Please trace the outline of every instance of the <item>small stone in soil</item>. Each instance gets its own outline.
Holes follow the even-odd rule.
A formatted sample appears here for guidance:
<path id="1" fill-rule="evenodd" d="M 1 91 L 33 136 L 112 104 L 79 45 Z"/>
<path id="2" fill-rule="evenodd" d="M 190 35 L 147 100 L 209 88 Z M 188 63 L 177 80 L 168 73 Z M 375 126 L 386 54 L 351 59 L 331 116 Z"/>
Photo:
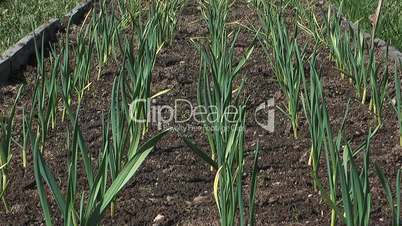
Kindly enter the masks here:
<path id="1" fill-rule="evenodd" d="M 277 200 L 277 198 L 271 197 L 270 199 L 269 197 L 268 203 L 271 204 L 276 202 Z"/>
<path id="2" fill-rule="evenodd" d="M 175 198 L 171 196 L 167 196 L 166 198 L 168 202 L 170 202 Z"/>
<path id="3" fill-rule="evenodd" d="M 165 219 L 165 216 L 161 214 L 159 214 L 154 218 L 153 222 L 155 223 L 159 223 Z"/>
<path id="4" fill-rule="evenodd" d="M 195 197 L 192 203 L 192 204 L 197 205 L 207 201 L 208 197 L 209 196 L 204 196 L 200 195 L 200 196 Z"/>

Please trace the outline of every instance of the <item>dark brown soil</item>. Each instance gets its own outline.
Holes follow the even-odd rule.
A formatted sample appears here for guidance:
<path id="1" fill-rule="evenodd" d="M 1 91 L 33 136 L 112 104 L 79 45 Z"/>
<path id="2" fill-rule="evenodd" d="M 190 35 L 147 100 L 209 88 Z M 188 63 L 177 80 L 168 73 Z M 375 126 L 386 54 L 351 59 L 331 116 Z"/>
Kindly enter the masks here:
<path id="1" fill-rule="evenodd" d="M 275 114 L 275 132 L 269 133 L 257 125 L 254 120 L 254 110 L 263 102 L 274 97 L 277 105 L 282 105 L 283 98 L 277 86 L 272 68 L 258 44 L 243 74 L 247 79 L 246 93 L 250 98 L 248 105 L 249 110 L 246 136 L 248 153 L 246 182 L 250 180 L 249 165 L 253 157 L 251 153 L 257 143 L 261 144 L 261 154 L 258 165 L 257 212 L 257 225 L 328 225 L 330 220 L 328 208 L 313 189 L 310 174 L 311 170 L 307 163 L 310 143 L 306 119 L 301 118 L 300 138 L 295 140 L 292 135 L 288 119 L 278 110 Z M 217 211 L 212 195 L 214 172 L 195 155 L 189 149 L 173 132 L 163 139 L 145 163 L 135 178 L 119 196 L 116 217 L 105 216 L 103 225 L 152 225 L 159 214 L 164 218 L 155 225 L 218 225 Z M 166 104 L 173 106 L 175 100 L 180 98 L 189 100 L 196 104 L 196 88 L 199 66 L 199 55 L 189 39 L 205 35 L 206 27 L 201 18 L 196 1 L 189 1 L 181 14 L 177 34 L 172 44 L 164 48 L 159 55 L 153 74 L 153 93 L 170 88 L 170 92 L 158 98 L 155 104 L 159 105 Z M 350 112 L 346 125 L 346 135 L 356 146 L 365 139 L 369 125 L 374 126 L 374 119 L 367 106 L 354 99 L 354 92 L 349 82 L 340 80 L 333 63 L 328 60 L 328 50 L 323 50 L 319 57 L 319 62 L 323 69 L 323 82 L 333 126 L 337 129 L 342 120 L 348 99 L 352 98 Z M 14 148 L 14 154 L 10 169 L 11 182 L 9 192 L 6 197 L 11 209 L 10 213 L 6 213 L 0 204 L 0 225 L 43 225 L 43 219 L 29 153 L 29 167 L 24 172 L 22 168 L 19 148 Z M 83 101 L 80 120 L 82 131 L 94 157 L 101 145 L 102 133 L 101 116 L 108 112 L 113 79 L 117 72 L 119 64 L 111 63 L 99 81 L 94 80 Z M 387 104 L 384 125 L 372 142 L 372 160 L 382 166 L 394 184 L 397 170 L 402 165 L 402 152 L 398 145 L 399 141 L 397 119 L 391 106 Z M 65 185 L 67 176 L 67 157 L 65 128 L 68 124 L 59 121 L 56 128 L 51 131 L 44 153 L 47 161 L 61 183 Z M 372 225 L 389 225 L 389 214 L 381 187 L 374 173 L 372 177 L 373 196 Z M 245 1 L 239 1 L 233 8 L 231 21 L 238 20 L 244 23 L 256 23 L 257 18 L 254 10 L 248 7 Z M 27 67 L 25 74 L 27 91 L 18 105 L 17 122 L 21 119 L 21 109 L 29 106 L 35 72 L 35 68 Z M 7 109 L 15 96 L 18 84 L 12 84 L 2 88 L 0 99 L 1 110 Z M 242 31 L 237 50 L 241 52 L 252 43 L 253 34 L 247 31 Z M 183 132 L 194 137 L 207 150 L 207 143 L 199 130 Z M 52 206 L 55 216 L 59 216 L 57 206 L 53 202 Z M 249 188 L 246 184 L 244 193 L 248 194 Z M 57 224 L 62 224 L 61 219 L 57 219 Z M 325 176 L 324 167 L 321 174 Z"/>

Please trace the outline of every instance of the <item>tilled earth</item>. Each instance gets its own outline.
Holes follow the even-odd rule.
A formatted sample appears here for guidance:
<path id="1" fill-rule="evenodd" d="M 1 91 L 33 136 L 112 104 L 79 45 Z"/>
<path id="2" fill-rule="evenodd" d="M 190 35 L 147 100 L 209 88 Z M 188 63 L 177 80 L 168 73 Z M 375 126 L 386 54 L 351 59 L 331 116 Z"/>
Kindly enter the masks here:
<path id="1" fill-rule="evenodd" d="M 250 165 L 253 157 L 252 152 L 258 142 L 261 150 L 258 166 L 257 209 L 257 225 L 328 225 L 330 218 L 329 208 L 321 201 L 318 193 L 314 191 L 310 174 L 311 170 L 307 163 L 310 144 L 308 128 L 305 118 L 301 117 L 299 139 L 294 140 L 288 118 L 276 109 L 275 114 L 275 131 L 271 133 L 263 129 L 256 123 L 254 113 L 258 106 L 274 97 L 277 106 L 282 106 L 285 100 L 276 83 L 272 68 L 259 43 L 253 41 L 254 35 L 246 29 L 241 33 L 236 49 L 240 55 L 251 44 L 257 44 L 251 59 L 242 73 L 246 79 L 246 93 L 249 97 L 246 138 L 247 142 L 247 166 L 245 194 L 249 193 Z M 196 156 L 189 149 L 173 132 L 163 139 L 142 167 L 135 178 L 119 196 L 117 212 L 113 219 L 108 215 L 104 217 L 103 225 L 218 225 L 217 211 L 212 194 L 214 172 Z M 171 45 L 164 48 L 159 55 L 154 69 L 152 89 L 154 93 L 167 89 L 171 91 L 156 99 L 155 105 L 174 105 L 176 99 L 186 99 L 196 104 L 196 91 L 199 67 L 199 56 L 190 38 L 205 36 L 207 31 L 196 1 L 188 1 L 180 16 L 178 28 L 175 38 Z M 350 112 L 346 125 L 346 135 L 355 146 L 364 141 L 370 124 L 375 127 L 375 121 L 367 106 L 359 103 L 349 82 L 341 80 L 335 66 L 328 58 L 329 51 L 323 49 L 318 59 L 323 72 L 323 82 L 333 127 L 337 130 L 343 118 L 347 102 L 351 98 Z M 5 213 L 4 208 L 0 204 L 0 225 L 40 225 L 44 224 L 33 173 L 32 158 L 29 153 L 29 167 L 25 170 L 21 168 L 20 149 L 15 147 L 9 173 L 12 180 L 6 197 L 11 209 L 9 213 Z M 111 63 L 99 81 L 94 80 L 83 101 L 80 119 L 82 131 L 94 157 L 102 143 L 102 114 L 108 112 L 113 79 L 117 73 L 119 64 Z M 388 177 L 395 183 L 396 171 L 402 165 L 402 152 L 398 145 L 399 141 L 397 120 L 392 108 L 389 104 L 385 113 L 384 125 L 373 140 L 371 145 L 372 161 L 383 167 Z M 56 128 L 50 132 L 44 153 L 47 161 L 61 183 L 65 185 L 67 176 L 66 122 L 58 122 Z M 389 225 L 389 214 L 382 189 L 376 176 L 371 173 L 373 193 L 372 225 Z M 22 74 L 26 84 L 26 92 L 18 104 L 16 134 L 19 134 L 22 108 L 29 108 L 36 69 L 29 65 Z M 249 7 L 245 1 L 239 1 L 234 6 L 231 13 L 231 21 L 240 21 L 246 25 L 250 23 L 256 25 L 258 20 L 255 10 Z M 200 125 L 193 123 L 162 125 L 173 126 L 187 135 L 191 136 L 208 151 L 208 145 L 200 130 Z M 1 111 L 9 107 L 16 94 L 20 82 L 16 82 L 2 88 L 0 95 L 0 103 Z M 180 117 L 189 112 L 183 107 L 175 112 Z M 52 203 L 52 208 L 56 216 L 60 216 L 56 204 Z M 151 123 L 153 132 L 157 129 L 157 125 Z M 63 224 L 59 217 L 56 224 Z M 324 166 L 321 175 L 326 176 Z M 306 42 L 306 38 L 301 38 L 301 42 Z"/>

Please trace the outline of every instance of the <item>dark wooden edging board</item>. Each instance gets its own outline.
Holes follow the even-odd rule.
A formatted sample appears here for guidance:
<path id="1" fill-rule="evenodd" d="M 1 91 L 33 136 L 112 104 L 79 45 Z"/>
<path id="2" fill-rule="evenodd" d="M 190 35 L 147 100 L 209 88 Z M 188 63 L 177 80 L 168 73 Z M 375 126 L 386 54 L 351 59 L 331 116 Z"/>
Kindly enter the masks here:
<path id="1" fill-rule="evenodd" d="M 88 0 L 84 2 L 79 4 L 68 13 L 64 17 L 63 22 L 58 19 L 51 19 L 20 40 L 12 47 L 5 51 L 0 57 L 0 84 L 4 84 L 11 78 L 13 74 L 17 72 L 26 65 L 31 62 L 35 54 L 35 40 L 36 40 L 38 48 L 41 48 L 42 37 L 44 41 L 48 46 L 48 44 L 56 41 L 56 33 L 66 26 L 69 20 L 71 24 L 79 24 L 82 20 L 87 12 L 92 8 L 92 4 L 94 0 Z"/>
<path id="2" fill-rule="evenodd" d="M 82 3 L 78 5 L 65 15 L 64 20 L 64 24 L 68 24 L 69 19 L 71 24 L 77 24 L 81 23 L 81 22 L 85 16 L 85 15 L 92 7 L 94 0 L 87 0 L 87 1 Z"/>

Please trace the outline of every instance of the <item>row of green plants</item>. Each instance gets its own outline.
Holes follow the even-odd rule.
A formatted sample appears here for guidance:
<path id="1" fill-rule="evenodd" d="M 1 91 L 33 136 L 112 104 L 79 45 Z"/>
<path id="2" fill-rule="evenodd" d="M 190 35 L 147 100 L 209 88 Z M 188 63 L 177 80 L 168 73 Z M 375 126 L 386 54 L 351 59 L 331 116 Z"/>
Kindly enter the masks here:
<path id="1" fill-rule="evenodd" d="M 402 29 L 400 25 L 402 22 L 402 17 L 400 16 L 400 12 L 402 9 L 402 2 L 397 0 L 389 0 L 384 2 L 384 9 L 381 18 L 379 22 L 378 37 L 383 39 L 392 45 L 397 47 L 398 49 L 402 49 Z M 374 0 L 334 0 L 330 2 L 332 2 L 338 7 L 343 9 L 343 12 L 346 17 L 356 23 L 359 23 L 365 31 L 369 32 L 371 30 L 373 21 L 375 18 L 375 11 L 378 1 Z"/>
<path id="2" fill-rule="evenodd" d="M 121 36 L 121 30 L 118 29 L 119 25 L 113 11 L 106 13 L 106 3 L 102 2 L 99 14 L 95 16 L 92 39 L 97 51 L 97 61 L 99 66 L 108 63 L 108 57 L 116 47 L 117 41 L 124 63 L 113 85 L 110 113 L 103 122 L 103 142 L 96 162 L 92 163 L 89 150 L 86 145 L 78 122 L 80 103 L 76 105 L 76 113 L 73 112 L 71 105 L 65 103 L 70 124 L 70 129 L 67 133 L 72 141 L 68 146 L 70 153 L 68 169 L 68 189 L 65 195 L 60 192 L 61 188 L 54 184 L 54 179 L 41 154 L 40 144 L 33 140 L 34 166 L 42 206 L 47 224 L 51 226 L 51 215 L 46 198 L 46 194 L 40 178 L 50 187 L 66 225 L 98 225 L 108 207 L 113 217 L 117 206 L 116 200 L 118 195 L 133 176 L 153 149 L 155 145 L 169 130 L 161 131 L 146 141 L 141 140 L 147 131 L 145 123 L 139 123 L 147 114 L 147 105 L 141 106 L 133 106 L 134 112 L 130 111 L 130 104 L 150 97 L 151 76 L 157 53 L 164 43 L 170 39 L 176 23 L 170 23 L 165 27 L 159 27 L 158 21 L 165 19 L 167 13 L 176 17 L 182 3 L 178 1 L 172 2 L 151 2 L 157 6 L 157 10 L 150 9 L 147 16 L 147 20 L 143 23 L 139 23 L 135 29 L 138 43 L 138 52 L 134 55 L 133 38 Z M 77 184 L 78 161 L 82 159 L 87 180 L 87 186 Z M 170 8 L 170 11 L 161 11 L 168 4 L 174 4 L 175 8 Z M 110 134 L 112 138 L 110 142 L 109 138 Z M 85 186 L 89 190 L 83 190 Z M 113 57 L 117 57 L 114 52 Z"/>
<path id="3" fill-rule="evenodd" d="M 372 191 L 371 172 L 376 172 L 385 193 L 391 212 L 391 225 L 400 225 L 400 192 L 401 182 L 400 177 L 401 169 L 397 169 L 396 187 L 393 192 L 389 180 L 380 168 L 370 158 L 370 142 L 382 126 L 383 110 L 388 101 L 388 85 L 392 76 L 387 62 L 379 66 L 375 57 L 374 40 L 377 24 L 381 14 L 382 4 L 380 0 L 376 13 L 376 20 L 373 27 L 371 43 L 366 43 L 361 31 L 351 29 L 345 32 L 342 28 L 340 13 L 329 10 L 324 25 L 320 26 L 312 11 L 300 9 L 301 5 L 289 0 L 289 5 L 278 5 L 259 0 L 254 0 L 252 5 L 257 8 L 263 26 L 258 32 L 259 39 L 267 51 L 267 56 L 273 66 L 278 85 L 284 95 L 287 108 L 283 112 L 288 115 L 294 132 L 297 132 L 297 121 L 299 112 L 301 105 L 308 124 L 311 141 L 310 156 L 308 163 L 311 167 L 314 188 L 331 210 L 331 226 L 341 222 L 348 226 L 363 225 L 370 225 L 372 205 Z M 366 140 L 356 147 L 348 140 L 344 131 L 348 115 L 350 100 L 348 103 L 344 118 L 336 134 L 331 123 L 322 82 L 321 72 L 317 64 L 317 50 L 307 57 L 304 48 L 300 48 L 296 41 L 299 28 L 315 39 L 315 48 L 320 49 L 326 46 L 331 48 L 331 56 L 340 72 L 340 79 L 348 79 L 352 84 L 361 103 L 365 103 L 369 99 L 369 106 L 375 115 L 377 126 L 373 129 L 369 129 Z M 297 24 L 294 28 L 294 36 L 290 35 L 283 14 L 289 6 L 298 7 L 296 11 L 306 19 Z M 401 113 L 401 100 L 399 71 L 397 63 L 394 69 L 394 75 L 396 87 L 396 110 L 400 125 Z M 309 77 L 304 65 L 309 58 Z M 324 170 L 327 174 L 325 180 L 320 174 Z"/>
<path id="4" fill-rule="evenodd" d="M 380 16 L 382 8 L 382 4 L 381 0 L 377 10 L 376 18 L 379 18 L 374 23 L 370 43 L 365 39 L 362 31 L 358 28 L 355 30 L 351 28 L 344 32 L 342 29 L 342 24 L 339 11 L 335 15 L 331 15 L 331 10 L 328 11 L 328 20 L 327 24 L 328 28 L 328 34 L 330 37 L 329 45 L 334 59 L 340 72 L 342 79 L 348 78 L 352 84 L 356 92 L 356 96 L 361 99 L 361 103 L 365 104 L 370 93 L 369 105 L 372 112 L 376 115 L 377 123 L 382 124 L 383 110 L 386 102 L 389 82 L 390 78 L 391 78 L 387 60 L 385 63 L 385 67 L 381 67 L 377 62 L 376 55 L 376 50 L 374 44 L 374 38 L 377 30 L 377 26 Z M 388 60 L 388 50 L 384 57 Z M 385 68 L 382 72 L 382 68 Z"/>
<path id="5" fill-rule="evenodd" d="M 252 164 L 250 194 L 248 198 L 248 212 L 245 207 L 244 186 L 243 176 L 246 172 L 245 167 L 246 158 L 245 139 L 246 122 L 245 124 L 247 99 L 243 95 L 244 77 L 239 74 L 253 52 L 253 47 L 246 49 L 242 54 L 239 60 L 235 57 L 235 47 L 240 30 L 236 29 L 230 32 L 228 26 L 228 19 L 232 2 L 225 0 L 201 0 L 200 5 L 202 15 L 207 25 L 208 31 L 207 37 L 192 39 L 201 57 L 200 72 L 198 81 L 197 96 L 198 105 L 203 107 L 208 111 L 201 115 L 202 119 L 203 132 L 208 142 L 210 155 L 206 153 L 190 137 L 182 137 L 194 153 L 195 153 L 211 166 L 211 172 L 215 174 L 213 193 L 219 215 L 220 225 L 228 226 L 235 225 L 255 225 L 255 208 L 257 181 L 257 162 L 259 151 L 258 144 L 254 152 L 254 159 Z"/>
<path id="6" fill-rule="evenodd" d="M 22 86 L 19 90 L 16 98 L 10 112 L 3 112 L 0 116 L 0 179 L 0 198 L 7 212 L 8 211 L 8 207 L 5 196 L 8 189 L 9 181 L 8 172 L 9 164 L 12 158 L 12 148 L 11 150 L 13 128 L 15 119 L 16 110 L 16 106 L 21 94 Z"/>
<path id="7" fill-rule="evenodd" d="M 34 94 L 31 99 L 32 108 L 23 110 L 23 135 L 21 140 L 23 167 L 27 167 L 27 152 L 32 151 L 35 178 L 46 225 L 53 225 L 55 211 L 51 210 L 47 192 L 47 187 L 58 207 L 64 225 L 98 225 L 108 208 L 112 217 L 118 205 L 117 196 L 137 171 L 146 158 L 152 151 L 154 146 L 170 129 L 160 132 L 150 139 L 142 141 L 148 130 L 146 119 L 149 110 L 143 100 L 151 100 L 151 77 L 157 54 L 163 46 L 171 43 L 177 25 L 177 15 L 184 4 L 183 0 L 171 1 L 155 1 L 149 4 L 147 16 L 142 15 L 141 2 L 118 0 L 119 14 L 115 14 L 115 5 L 111 5 L 105 1 L 101 1 L 99 11 L 92 11 L 85 20 L 89 23 L 81 27 L 77 35 L 77 43 L 71 47 L 68 33 L 65 39 L 58 44 L 59 50 L 52 47 L 49 60 L 45 60 L 44 43 L 36 50 L 37 66 L 37 74 Z M 207 108 L 215 106 L 219 109 L 213 116 L 214 120 L 204 120 L 204 131 L 210 145 L 210 156 L 204 152 L 190 138 L 182 137 L 192 150 L 211 165 L 211 171 L 215 173 L 214 193 L 221 225 L 245 224 L 247 218 L 249 225 L 255 225 L 255 204 L 257 172 L 258 145 L 254 153 L 251 188 L 249 200 L 249 216 L 245 217 L 245 206 L 243 198 L 243 175 L 245 171 L 245 133 L 246 101 L 242 92 L 244 80 L 239 74 L 252 52 L 253 48 L 247 50 L 240 61 L 235 63 L 235 46 L 240 30 L 229 32 L 227 26 L 227 19 L 231 5 L 229 1 L 201 1 L 202 14 L 208 25 L 209 35 L 203 39 L 193 41 L 201 56 L 201 67 L 198 85 L 198 104 Z M 102 115 L 103 141 L 95 161 L 84 139 L 79 120 L 82 100 L 94 81 L 90 70 L 97 68 L 97 79 L 101 79 L 103 68 L 108 66 L 109 60 L 118 61 L 123 58 L 123 63 L 113 84 L 110 111 Z M 44 153 L 48 135 L 60 121 L 68 124 L 66 132 L 68 156 L 68 174 L 66 187 L 59 185 L 50 166 L 44 157 Z M 79 183 L 77 176 L 82 165 L 87 183 Z M 10 152 L 12 124 L 9 123 L 7 136 L 8 152 Z M 135 35 L 130 37 L 121 34 L 131 25 Z M 11 155 L 7 155 L 3 162 L 5 175 Z M 236 114 L 228 114 L 232 107 L 237 109 Z M 240 81 L 239 88 L 233 85 Z"/>
<path id="8" fill-rule="evenodd" d="M 116 5 L 101 1 L 99 11 L 92 11 L 86 19 L 90 23 L 79 29 L 76 46 L 71 46 L 68 33 L 57 49 L 52 48 L 49 60 L 45 60 L 44 47 L 37 51 L 38 72 L 31 102 L 32 107 L 23 111 L 23 136 L 19 145 L 22 150 L 22 165 L 27 168 L 27 152 L 32 151 L 35 178 L 46 225 L 53 225 L 55 212 L 51 210 L 49 201 L 57 204 L 64 225 L 98 225 L 108 209 L 113 217 L 118 206 L 117 197 L 151 152 L 157 142 L 172 129 L 165 130 L 144 141 L 149 126 L 145 119 L 148 113 L 148 104 L 138 100 L 151 100 L 151 79 L 156 57 L 163 46 L 170 43 L 175 32 L 178 13 L 183 5 L 184 1 L 154 1 L 148 6 L 147 15 L 142 15 L 141 2 L 120 0 Z M 309 165 L 312 169 L 314 187 L 331 210 L 331 225 L 336 225 L 339 220 L 347 225 L 369 225 L 372 201 L 370 175 L 373 167 L 383 186 L 392 214 L 392 225 L 400 225 L 400 169 L 398 173 L 395 193 L 380 167 L 376 166 L 370 159 L 370 142 L 381 127 L 382 110 L 386 102 L 386 90 L 390 75 L 388 66 L 379 82 L 381 66 L 377 65 L 372 44 L 366 54 L 367 45 L 359 33 L 344 35 L 340 28 L 340 19 L 328 13 L 325 36 L 317 34 L 321 29 L 314 14 L 304 13 L 308 15 L 307 24 L 298 23 L 293 34 L 284 22 L 283 9 L 262 0 L 253 0 L 254 5 L 258 11 L 262 24 L 257 36 L 267 55 L 268 62 L 272 64 L 278 85 L 285 97 L 285 105 L 279 109 L 290 118 L 295 140 L 298 138 L 299 121 L 303 112 L 308 122 L 311 141 Z M 240 30 L 229 31 L 228 23 L 231 1 L 211 0 L 201 0 L 200 8 L 208 29 L 208 37 L 193 39 L 194 44 L 200 55 L 201 61 L 197 92 L 197 103 L 210 111 L 203 115 L 202 127 L 210 148 L 207 153 L 189 137 L 182 137 L 186 144 L 211 167 L 211 172 L 215 175 L 213 191 L 221 225 L 255 225 L 258 145 L 255 150 L 251 173 L 251 183 L 247 206 L 245 202 L 243 176 L 246 172 L 245 124 L 247 100 L 243 92 L 245 81 L 241 71 L 255 48 L 249 47 L 237 61 L 235 48 Z M 332 57 L 336 62 L 342 77 L 350 79 L 360 98 L 370 95 L 370 105 L 377 118 L 378 126 L 369 132 L 366 140 L 356 148 L 346 137 L 344 131 L 348 112 L 348 108 L 341 126 L 336 135 L 332 128 L 317 62 L 316 52 L 309 56 L 296 40 L 298 27 L 313 35 L 317 49 L 324 43 L 332 48 Z M 100 79 L 110 60 L 122 63 L 113 84 L 110 111 L 103 114 L 102 120 L 103 142 L 94 157 L 84 139 L 79 120 L 82 100 L 94 81 L 91 70 L 97 68 L 96 78 Z M 59 185 L 50 166 L 45 160 L 45 147 L 49 132 L 61 121 L 66 121 L 67 126 L 68 174 L 66 187 Z M 8 182 L 7 171 L 11 157 L 12 130 L 15 111 L 15 104 L 6 120 L 1 121 L 0 173 L 2 177 L 0 195 L 7 210 L 6 196 Z M 399 75 L 395 65 L 395 78 L 397 85 L 396 109 L 402 126 L 400 109 L 402 105 Z M 78 171 L 82 165 L 86 182 L 78 182 Z M 125 36 L 125 30 L 131 27 L 134 32 L 134 36 Z M 319 177 L 322 170 L 327 172 L 327 179 Z M 52 195 L 52 201 L 48 200 L 47 189 Z M 345 50 L 345 44 L 351 44 L 352 48 Z M 308 61 L 309 70 L 304 69 Z"/>
<path id="9" fill-rule="evenodd" d="M 390 183 L 380 167 L 375 164 L 370 158 L 370 144 L 372 139 L 381 127 L 380 125 L 373 129 L 369 129 L 366 140 L 361 144 L 356 147 L 347 138 L 344 131 L 348 115 L 350 100 L 348 103 L 344 118 L 338 132 L 335 134 L 329 119 L 328 109 L 322 87 L 321 78 L 316 69 L 316 61 L 314 55 L 310 64 L 310 77 L 308 81 L 304 78 L 303 104 L 305 114 L 308 119 L 311 138 L 312 177 L 314 182 L 315 188 L 331 209 L 331 225 L 337 225 L 337 221 L 340 221 L 346 225 L 350 226 L 361 225 L 371 225 L 370 220 L 370 216 L 372 208 L 372 190 L 371 173 L 375 171 L 384 189 L 391 213 L 390 225 L 399 225 L 400 221 L 400 192 L 401 182 L 400 177 L 401 169 L 397 169 L 396 187 L 393 194 Z M 328 182 L 328 186 L 324 186 L 323 179 L 319 177 L 319 170 L 323 154 L 324 156 Z"/>
<path id="10" fill-rule="evenodd" d="M 268 63 L 273 66 L 275 76 L 282 93 L 284 94 L 286 103 L 284 107 L 278 107 L 291 121 L 294 137 L 296 139 L 298 138 L 299 122 L 299 107 L 300 101 L 299 94 L 301 87 L 301 81 L 304 74 L 304 46 L 303 48 L 298 45 L 296 38 L 289 33 L 285 24 L 283 16 L 272 9 L 273 6 L 263 1 L 257 1 L 256 6 L 260 9 L 259 16 L 262 22 L 262 27 L 261 32 L 258 32 L 259 39 L 263 47 L 268 60 Z M 271 55 L 271 48 L 273 52 Z"/>
<path id="11" fill-rule="evenodd" d="M 46 225 L 53 225 L 56 212 L 50 208 L 50 203 L 55 203 L 58 207 L 61 218 L 64 225 L 98 225 L 109 208 L 112 217 L 117 209 L 117 196 L 134 176 L 156 144 L 170 129 L 159 132 L 147 140 L 143 139 L 147 130 L 147 125 L 142 120 L 147 114 L 148 109 L 146 103 L 142 106 L 131 106 L 131 103 L 142 102 L 137 100 L 149 99 L 151 94 L 151 76 L 156 57 L 161 48 L 171 40 L 177 23 L 177 16 L 184 2 L 178 1 L 155 1 L 151 3 L 152 8 L 142 9 L 147 13 L 145 21 L 132 23 L 127 26 L 122 25 L 120 16 L 114 13 L 114 4 L 107 1 L 100 1 L 100 10 L 92 10 L 77 33 L 75 46 L 69 38 L 70 34 L 56 46 L 51 48 L 49 59 L 45 59 L 44 41 L 37 40 L 36 54 L 37 71 L 30 109 L 24 109 L 22 115 L 22 132 L 21 143 L 13 140 L 12 135 L 16 104 L 23 89 L 21 87 L 11 113 L 2 117 L 0 139 L 1 198 L 7 211 L 6 193 L 9 182 L 7 171 L 12 157 L 11 147 L 13 141 L 21 147 L 23 167 L 28 167 L 27 152 L 31 150 L 35 179 Z M 94 81 L 91 71 L 98 65 L 97 77 L 99 80 L 105 65 L 112 59 L 116 60 L 122 58 L 122 63 L 113 85 L 110 112 L 103 112 L 103 141 L 97 156 L 93 155 L 86 142 L 79 121 L 82 101 Z M 66 138 L 68 154 L 66 187 L 59 185 L 51 167 L 45 159 L 45 148 L 49 135 L 56 125 L 64 122 L 66 126 Z M 79 182 L 77 175 L 82 165 L 87 183 Z M 126 10 L 123 15 L 133 15 L 132 8 L 121 8 Z M 129 36 L 123 32 L 131 26 L 133 34 Z M 48 190 L 53 198 L 49 201 Z M 162 27 L 160 21 L 165 21 Z"/>
<path id="12" fill-rule="evenodd" d="M 314 40 L 316 49 L 324 49 L 329 48 L 331 52 L 331 58 L 336 64 L 341 79 L 348 79 L 355 89 L 356 96 L 363 104 L 368 103 L 370 109 L 376 117 L 377 124 L 381 124 L 382 122 L 384 108 L 387 102 L 389 85 L 391 84 L 392 74 L 398 73 L 397 67 L 401 62 L 395 62 L 395 67 L 389 66 L 393 63 L 388 60 L 388 49 L 378 58 L 377 52 L 374 41 L 381 28 L 381 22 L 384 18 L 387 10 L 387 2 L 379 1 L 372 17 L 371 32 L 370 39 L 366 35 L 358 22 L 354 27 L 344 21 L 342 17 L 345 7 L 341 7 L 337 9 L 328 6 L 327 12 L 323 12 L 320 8 L 314 7 L 314 4 L 309 4 L 305 8 L 305 4 L 297 1 L 289 0 L 286 6 L 290 5 L 296 12 L 299 20 L 297 28 L 302 30 Z M 322 17 L 316 15 L 318 11 Z"/>
<path id="13" fill-rule="evenodd" d="M 328 47 L 331 52 L 330 57 L 335 63 L 341 79 L 348 79 L 353 86 L 357 97 L 363 104 L 368 103 L 370 109 L 376 117 L 377 125 L 382 123 L 384 109 L 390 97 L 398 101 L 397 95 L 393 98 L 389 91 L 394 81 L 396 89 L 400 89 L 397 85 L 401 62 L 389 60 L 388 49 L 378 58 L 378 54 L 375 47 L 374 40 L 380 29 L 381 20 L 386 16 L 387 6 L 382 6 L 389 4 L 382 1 L 378 1 L 377 8 L 373 17 L 374 18 L 371 29 L 371 35 L 368 39 L 358 23 L 353 27 L 343 21 L 342 16 L 345 6 L 337 9 L 329 7 L 327 12 L 323 12 L 312 4 L 305 4 L 293 0 L 289 0 L 286 5 L 291 7 L 296 12 L 298 21 L 297 28 L 303 31 L 314 40 L 316 49 L 326 50 Z M 396 108 L 398 117 L 400 111 Z M 321 16 L 317 16 L 316 13 L 321 13 Z"/>

